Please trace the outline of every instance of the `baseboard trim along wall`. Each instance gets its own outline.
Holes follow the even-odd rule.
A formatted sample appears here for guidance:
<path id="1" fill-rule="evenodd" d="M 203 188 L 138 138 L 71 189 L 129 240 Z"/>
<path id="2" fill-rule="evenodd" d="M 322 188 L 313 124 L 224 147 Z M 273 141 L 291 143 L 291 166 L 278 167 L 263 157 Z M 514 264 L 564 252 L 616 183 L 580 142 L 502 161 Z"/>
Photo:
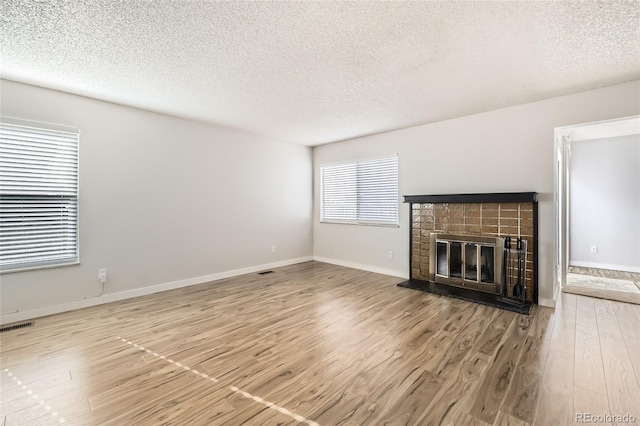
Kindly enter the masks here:
<path id="1" fill-rule="evenodd" d="M 569 261 L 570 266 L 583 267 L 602 269 L 607 269 L 620 271 L 633 272 L 640 273 L 640 267 L 634 266 L 617 265 L 611 264 L 593 262 Z"/>
<path id="2" fill-rule="evenodd" d="M 347 261 L 340 260 L 336 259 L 317 256 L 313 256 L 313 260 L 320 262 L 328 263 L 332 264 L 376 273 L 393 276 L 401 278 L 408 279 L 409 277 L 408 272 L 404 271 L 400 271 L 391 269 L 383 268 Z"/>
<path id="3" fill-rule="evenodd" d="M 538 301 L 538 305 L 551 308 L 555 308 L 556 303 L 555 302 L 555 301 L 551 299 L 539 298 Z"/>
<path id="4" fill-rule="evenodd" d="M 93 298 L 79 300 L 61 304 L 0 315 L 0 325 L 9 324 L 15 322 L 29 320 L 41 317 L 84 308 L 142 296 L 194 285 L 202 284 L 223 279 L 261 271 L 267 269 L 286 266 L 313 260 L 326 263 L 407 279 L 409 279 L 408 272 L 384 268 L 347 261 L 317 256 L 308 256 L 249 267 L 175 281 L 115 293 L 107 294 Z M 556 307 L 555 302 L 549 299 L 539 298 L 539 305 L 552 308 Z"/>
<path id="5" fill-rule="evenodd" d="M 61 304 L 4 314 L 0 316 L 0 324 L 7 324 L 79 309 L 108 303 L 132 298 L 190 286 L 261 271 L 268 269 L 280 267 L 309 261 L 313 260 L 312 256 L 308 256 L 232 270 L 203 276 L 202 276 L 144 287 L 120 292 L 108 294 L 93 298 L 79 300 Z"/>

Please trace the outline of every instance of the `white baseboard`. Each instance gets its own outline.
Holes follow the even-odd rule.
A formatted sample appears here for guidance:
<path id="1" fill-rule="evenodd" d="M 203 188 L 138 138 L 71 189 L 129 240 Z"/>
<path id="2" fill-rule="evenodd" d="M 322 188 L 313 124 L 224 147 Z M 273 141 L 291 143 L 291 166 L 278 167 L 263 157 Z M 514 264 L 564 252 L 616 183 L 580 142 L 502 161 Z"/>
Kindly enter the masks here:
<path id="1" fill-rule="evenodd" d="M 573 261 L 569 261 L 570 266 L 585 267 L 591 268 L 606 269 L 621 271 L 633 272 L 640 273 L 640 267 L 634 266 L 617 265 L 611 264 L 593 262 Z"/>
<path id="2" fill-rule="evenodd" d="M 553 299 L 539 298 L 538 299 L 538 305 L 551 308 L 555 308 L 556 303 L 555 302 Z"/>
<path id="3" fill-rule="evenodd" d="M 275 268 L 309 261 L 313 260 L 312 256 L 303 257 L 254 266 L 186 279 L 139 288 L 108 294 L 93 298 L 85 299 L 44 307 L 4 314 L 0 316 L 0 324 L 7 324 L 74 310 L 132 298 L 170 290 L 214 281 L 261 271 L 267 269 Z"/>
<path id="4" fill-rule="evenodd" d="M 384 268 L 352 262 L 329 258 L 317 256 L 313 256 L 313 260 L 317 261 L 361 270 L 387 275 L 408 279 L 409 277 L 408 272 Z"/>
<path id="5" fill-rule="evenodd" d="M 538 300 L 538 305 L 555 309 L 558 296 L 559 293 L 561 293 L 561 290 L 558 285 L 554 292 L 553 293 L 553 298 L 551 299 L 543 298 L 539 297 Z"/>

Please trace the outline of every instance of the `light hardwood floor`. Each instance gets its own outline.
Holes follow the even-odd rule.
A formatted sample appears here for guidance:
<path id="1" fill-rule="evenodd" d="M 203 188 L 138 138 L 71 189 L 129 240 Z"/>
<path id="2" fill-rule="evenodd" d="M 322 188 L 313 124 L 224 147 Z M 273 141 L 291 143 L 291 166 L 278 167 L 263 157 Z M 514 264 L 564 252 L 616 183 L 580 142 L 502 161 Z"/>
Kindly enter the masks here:
<path id="1" fill-rule="evenodd" d="M 0 425 L 159 425 L 278 425 L 282 424 L 335 425 L 574 425 L 576 413 L 632 415 L 640 422 L 640 307 L 563 293 L 556 310 L 537 307 L 529 317 L 477 304 L 396 287 L 400 279 L 316 262 L 310 262 L 277 269 L 270 275 L 249 275 L 43 318 L 32 327 L 1 334 L 1 366 Z"/>

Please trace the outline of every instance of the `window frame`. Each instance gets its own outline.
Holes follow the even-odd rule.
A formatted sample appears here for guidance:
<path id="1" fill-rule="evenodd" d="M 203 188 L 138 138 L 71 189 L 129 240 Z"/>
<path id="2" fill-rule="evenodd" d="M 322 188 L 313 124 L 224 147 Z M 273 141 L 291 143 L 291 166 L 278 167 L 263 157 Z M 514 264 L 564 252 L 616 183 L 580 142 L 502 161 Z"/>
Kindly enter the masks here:
<path id="1" fill-rule="evenodd" d="M 399 168 L 399 158 L 398 154 L 392 154 L 388 155 L 371 157 L 345 161 L 323 163 L 319 165 L 319 177 L 320 185 L 319 196 L 320 200 L 319 219 L 319 223 L 333 224 L 356 225 L 395 228 L 399 228 L 400 224 L 399 193 L 399 177 L 400 173 Z M 368 220 L 362 220 L 360 216 L 359 199 L 359 192 L 357 188 L 358 179 L 357 172 L 358 163 L 364 163 L 388 159 L 395 159 L 396 165 L 396 201 L 395 222 L 379 222 Z M 325 177 L 323 171 L 324 167 L 330 167 L 353 164 L 356 168 L 356 188 L 355 197 L 356 203 L 354 220 L 326 219 L 323 217 L 324 209 L 324 181 Z"/>
<path id="2" fill-rule="evenodd" d="M 76 189 L 75 194 L 76 207 L 75 224 L 75 258 L 67 260 L 38 262 L 28 262 L 8 268 L 0 266 L 0 275 L 14 273 L 45 269 L 57 268 L 78 265 L 80 264 L 80 133 L 80 129 L 76 127 L 60 125 L 52 123 L 21 119 L 5 116 L 0 116 L 0 125 L 4 124 L 37 130 L 70 133 L 75 134 L 77 139 L 76 148 L 76 166 L 75 185 Z"/>

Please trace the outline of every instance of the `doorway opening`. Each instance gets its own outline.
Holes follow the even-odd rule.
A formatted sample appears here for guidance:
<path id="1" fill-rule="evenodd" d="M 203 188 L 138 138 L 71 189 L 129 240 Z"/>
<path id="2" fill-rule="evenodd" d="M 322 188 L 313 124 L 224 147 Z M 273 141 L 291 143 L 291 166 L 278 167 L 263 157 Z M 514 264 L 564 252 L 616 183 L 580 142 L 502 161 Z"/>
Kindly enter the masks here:
<path id="1" fill-rule="evenodd" d="M 640 115 L 621 119 L 563 127 L 555 129 L 555 155 L 556 161 L 555 184 L 556 220 L 556 273 L 554 279 L 554 294 L 560 291 L 640 304 Z"/>

